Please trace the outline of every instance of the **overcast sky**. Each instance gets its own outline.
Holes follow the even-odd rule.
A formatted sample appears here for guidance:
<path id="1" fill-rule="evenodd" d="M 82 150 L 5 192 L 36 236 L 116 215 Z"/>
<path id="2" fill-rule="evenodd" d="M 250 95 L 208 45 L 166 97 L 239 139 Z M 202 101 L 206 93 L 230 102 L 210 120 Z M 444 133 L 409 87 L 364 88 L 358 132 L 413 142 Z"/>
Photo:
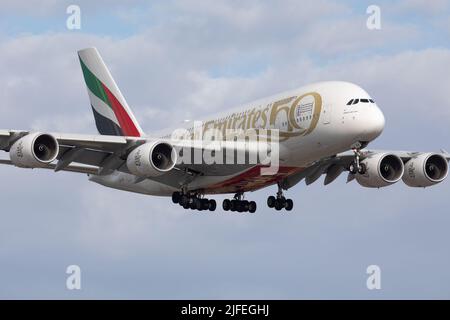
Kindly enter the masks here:
<path id="1" fill-rule="evenodd" d="M 1 0 L 0 6 L 0 128 L 28 129 L 84 133 L 97 133 L 75 51 L 92 45 L 98 48 L 145 131 L 150 133 L 253 100 L 315 81 L 344 80 L 358 83 L 376 100 L 386 117 L 386 129 L 370 148 L 428 151 L 450 148 L 450 47 L 450 4 L 444 0 L 375 1 L 381 9 L 381 30 L 367 30 L 367 6 L 375 2 L 318 0 L 314 1 L 129 1 L 129 8 L 121 5 L 122 1 L 17 1 Z M 1 221 L 0 226 L 0 298 L 271 298 L 450 298 L 450 213 L 449 181 L 427 189 L 411 189 L 401 183 L 379 190 L 366 189 L 355 183 L 345 184 L 345 175 L 324 188 L 322 179 L 307 188 L 302 182 L 285 194 L 296 201 L 292 213 L 282 214 L 265 207 L 266 198 L 277 191 L 272 187 L 246 195 L 259 204 L 257 214 L 201 213 L 182 210 L 168 199 L 121 192 L 88 182 L 85 175 L 21 169 L 6 166 L 0 168 Z M 66 290 L 66 266 L 78 264 L 82 271 L 82 291 Z M 81 7 L 81 30 L 68 31 L 66 7 L 73 2 Z M 382 290 L 368 290 L 366 268 L 373 263 L 381 267 Z"/>

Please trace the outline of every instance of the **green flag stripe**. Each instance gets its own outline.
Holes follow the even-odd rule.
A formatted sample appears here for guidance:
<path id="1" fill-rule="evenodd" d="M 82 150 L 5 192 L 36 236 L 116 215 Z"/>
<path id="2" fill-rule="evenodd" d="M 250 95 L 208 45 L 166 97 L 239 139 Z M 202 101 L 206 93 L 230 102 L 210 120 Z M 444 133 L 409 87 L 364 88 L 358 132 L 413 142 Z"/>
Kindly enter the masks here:
<path id="1" fill-rule="evenodd" d="M 83 75 L 87 86 L 92 93 L 104 102 L 112 109 L 107 96 L 103 88 L 102 84 L 97 78 L 87 67 L 80 58 L 80 62 L 82 69 Z"/>

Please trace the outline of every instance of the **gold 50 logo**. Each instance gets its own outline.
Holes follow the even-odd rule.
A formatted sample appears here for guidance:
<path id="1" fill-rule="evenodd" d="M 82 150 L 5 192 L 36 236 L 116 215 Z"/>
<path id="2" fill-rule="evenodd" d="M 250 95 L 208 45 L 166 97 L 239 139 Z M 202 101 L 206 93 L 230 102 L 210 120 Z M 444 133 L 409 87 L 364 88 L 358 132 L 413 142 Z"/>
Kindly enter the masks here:
<path id="1" fill-rule="evenodd" d="M 272 127 L 280 129 L 280 138 L 286 138 L 306 135 L 312 132 L 317 126 L 322 108 L 322 98 L 317 92 L 310 92 L 297 97 L 292 97 L 274 103 L 271 108 L 270 121 L 271 128 Z M 279 123 L 283 121 L 284 118 L 287 125 L 280 128 Z"/>
<path id="2" fill-rule="evenodd" d="M 255 107 L 238 113 L 234 113 L 225 117 L 205 122 L 203 125 L 203 134 L 205 137 L 205 131 L 213 129 L 221 132 L 224 138 L 230 131 L 237 130 L 245 131 L 251 129 L 279 129 L 280 140 L 285 140 L 291 137 L 307 135 L 313 131 L 317 126 L 322 108 L 322 97 L 316 92 L 311 92 L 298 96 L 292 96 L 261 106 Z"/>

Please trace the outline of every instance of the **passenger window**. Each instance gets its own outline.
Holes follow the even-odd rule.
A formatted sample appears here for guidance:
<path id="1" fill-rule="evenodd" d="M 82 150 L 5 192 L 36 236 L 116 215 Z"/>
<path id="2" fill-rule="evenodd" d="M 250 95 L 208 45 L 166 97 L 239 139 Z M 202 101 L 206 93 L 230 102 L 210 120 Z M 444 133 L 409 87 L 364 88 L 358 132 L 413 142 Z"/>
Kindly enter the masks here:
<path id="1" fill-rule="evenodd" d="M 353 105 L 358 103 L 359 101 L 359 99 L 354 99 L 353 104 L 352 102 Z"/>

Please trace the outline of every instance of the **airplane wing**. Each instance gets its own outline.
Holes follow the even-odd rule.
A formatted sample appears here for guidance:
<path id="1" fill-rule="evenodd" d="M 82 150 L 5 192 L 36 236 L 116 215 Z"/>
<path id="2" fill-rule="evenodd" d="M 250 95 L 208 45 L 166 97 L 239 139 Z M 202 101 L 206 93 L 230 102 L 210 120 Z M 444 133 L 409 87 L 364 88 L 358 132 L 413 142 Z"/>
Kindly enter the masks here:
<path id="1" fill-rule="evenodd" d="M 117 136 L 93 135 L 50 133 L 58 142 L 59 146 L 59 152 L 56 158 L 58 160 L 56 164 L 49 164 L 41 167 L 54 169 L 56 171 L 66 169 L 71 165 L 71 171 L 78 172 L 74 169 L 80 166 L 74 166 L 73 163 L 90 166 L 88 172 L 92 172 L 95 167 L 98 171 L 107 164 L 112 167 L 114 166 L 111 162 L 115 161 L 115 165 L 124 161 L 117 159 L 121 156 L 129 149 L 146 141 L 141 138 Z M 28 135 L 31 132 L 16 130 L 0 130 L 0 149 L 9 152 L 12 145 L 18 140 Z M 85 167 L 81 166 L 80 172 L 85 173 Z M 3 161 L 2 164 L 10 164 Z"/>
<path id="2" fill-rule="evenodd" d="M 318 180 L 321 176 L 325 174 L 324 185 L 328 185 L 340 176 L 344 171 L 348 171 L 349 167 L 355 158 L 353 151 L 346 151 L 348 152 L 341 153 L 331 157 L 322 159 L 313 163 L 305 170 L 286 177 L 281 183 L 284 190 L 286 190 L 294 186 L 303 180 L 305 180 L 305 184 L 309 185 Z M 360 157 L 361 160 L 376 154 L 386 153 L 396 155 L 405 163 L 411 159 L 423 154 L 423 152 L 407 151 L 370 150 L 361 150 Z M 450 154 L 444 150 L 442 150 L 438 154 L 444 157 L 448 161 L 450 161 Z M 347 180 L 347 182 L 353 181 L 356 175 L 349 173 Z"/>
<path id="3" fill-rule="evenodd" d="M 54 162 L 40 165 L 39 168 L 50 169 L 57 171 L 67 171 L 100 175 L 107 174 L 114 170 L 130 173 L 126 164 L 127 157 L 132 150 L 146 142 L 158 140 L 150 138 L 119 136 L 54 133 L 48 133 L 59 143 L 59 151 Z M 201 163 L 197 164 L 193 162 L 177 164 L 174 169 L 157 177 L 147 177 L 151 179 L 160 182 L 179 186 L 179 181 L 197 175 L 214 175 L 225 176 L 240 172 L 255 165 L 228 163 L 224 158 L 224 164 L 211 164 Z M 9 152 L 13 143 L 33 132 L 18 130 L 0 130 L 0 150 Z M 192 149 L 190 154 L 195 155 L 197 151 L 201 152 L 211 150 L 236 148 L 236 144 L 232 145 L 220 142 L 220 146 L 197 146 L 195 142 L 172 141 L 166 140 L 176 148 L 182 148 L 186 150 Z M 10 159 L 6 160 L 0 160 L 0 164 L 14 164 Z M 257 146 L 250 146 L 250 150 L 257 149 Z"/>
<path id="4" fill-rule="evenodd" d="M 59 152 L 53 162 L 40 165 L 39 168 L 50 169 L 56 171 L 66 171 L 99 175 L 108 174 L 115 170 L 130 173 L 126 164 L 128 155 L 136 148 L 147 142 L 159 140 L 149 138 L 121 136 L 49 133 L 59 143 Z M 192 181 L 198 176 L 227 176 L 239 173 L 255 166 L 257 164 L 229 162 L 224 158 L 222 163 L 205 163 L 203 157 L 200 157 L 203 162 L 197 163 L 193 161 L 186 163 L 177 163 L 173 169 L 158 176 L 152 177 L 137 178 L 136 182 L 149 179 L 175 187 L 180 186 L 180 182 Z M 354 160 L 354 154 L 351 150 L 312 163 L 304 170 L 289 175 L 280 182 L 283 189 L 288 189 L 305 179 L 306 185 L 312 184 L 325 174 L 324 184 L 326 185 L 332 182 L 344 172 L 349 170 L 350 165 Z M 253 142 L 249 146 L 248 142 L 218 142 L 214 145 L 200 146 L 196 145 L 195 141 L 177 141 L 165 140 L 176 148 L 183 148 L 195 155 L 198 150 L 201 154 L 205 151 L 219 150 L 224 151 L 226 155 L 233 154 L 236 149 L 246 148 L 247 154 L 258 150 L 263 142 Z M 14 143 L 32 133 L 28 131 L 14 130 L 0 130 L 0 149 L 9 152 Z M 380 153 L 387 153 L 395 155 L 405 163 L 411 159 L 419 156 L 424 153 L 406 151 L 362 150 L 360 154 L 361 160 Z M 438 154 L 448 161 L 450 160 L 450 154 L 443 150 Z M 0 164 L 15 164 L 9 159 L 0 159 Z M 349 173 L 347 183 L 355 178 L 354 174 Z M 270 144 L 266 144 L 265 148 L 270 151 Z"/>
<path id="5" fill-rule="evenodd" d="M 63 171 L 72 172 L 90 174 L 97 174 L 98 172 L 98 167 L 80 164 L 71 164 L 66 167 L 60 170 Z M 5 159 L 0 159 L 0 164 L 10 165 L 14 165 L 11 160 Z M 44 167 L 41 168 L 46 169 L 48 169 L 55 170 L 56 166 L 55 164 L 49 164 Z"/>

